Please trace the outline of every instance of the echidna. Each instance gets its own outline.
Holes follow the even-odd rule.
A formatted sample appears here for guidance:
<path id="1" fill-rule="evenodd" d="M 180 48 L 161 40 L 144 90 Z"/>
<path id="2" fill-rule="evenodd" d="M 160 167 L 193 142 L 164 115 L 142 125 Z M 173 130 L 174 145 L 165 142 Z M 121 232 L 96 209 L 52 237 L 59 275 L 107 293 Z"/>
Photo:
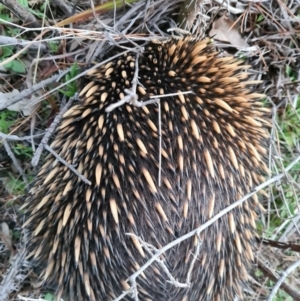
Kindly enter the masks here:
<path id="1" fill-rule="evenodd" d="M 259 99 L 261 95 L 250 90 L 252 84 L 242 62 L 232 57 L 223 57 L 216 50 L 210 39 L 199 40 L 195 38 L 170 38 L 162 42 L 153 41 L 147 43 L 142 54 L 129 52 L 89 72 L 84 78 L 79 102 L 66 112 L 50 147 L 92 183 L 87 184 L 50 154 L 38 174 L 26 204 L 29 217 L 26 223 L 30 238 L 30 250 L 35 262 L 42 270 L 40 275 L 45 284 L 54 287 L 58 295 L 70 301 L 106 301 L 115 299 L 131 286 L 126 280 L 143 265 L 158 249 L 206 222 L 223 209 L 251 191 L 253 187 L 261 182 L 267 170 L 266 163 L 268 137 L 266 129 L 268 110 L 263 108 Z M 180 282 L 185 282 L 189 275 L 190 288 L 175 287 L 160 262 L 155 262 L 136 280 L 139 301 L 206 301 L 210 300 L 231 301 L 237 296 L 242 296 L 242 285 L 247 283 L 248 273 L 253 257 L 253 246 L 255 235 L 255 220 L 262 207 L 255 196 L 218 220 L 197 237 L 186 240 L 166 252 L 161 259 L 173 277 Z M 135 103 L 120 102 L 129 90 L 136 94 Z M 138 74 L 136 91 L 132 90 L 135 74 Z M 197 247 L 201 250 L 190 270 Z M 159 103 L 151 103 L 152 96 L 159 98 Z M 132 300 L 132 295 L 128 295 L 122 300 Z"/>

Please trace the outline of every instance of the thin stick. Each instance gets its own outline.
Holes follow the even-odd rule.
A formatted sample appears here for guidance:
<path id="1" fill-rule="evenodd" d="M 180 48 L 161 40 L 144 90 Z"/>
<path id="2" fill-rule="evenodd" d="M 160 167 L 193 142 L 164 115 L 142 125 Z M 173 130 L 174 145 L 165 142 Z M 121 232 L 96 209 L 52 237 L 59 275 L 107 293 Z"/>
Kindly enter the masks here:
<path id="1" fill-rule="evenodd" d="M 46 144 L 45 146 L 44 144 L 45 149 L 57 158 L 58 161 L 62 163 L 66 166 L 72 171 L 84 182 L 89 185 L 91 185 L 91 182 L 87 179 L 81 174 L 70 164 L 58 155 L 51 147 Z"/>
<path id="2" fill-rule="evenodd" d="M 39 46 L 40 45 L 42 51 L 47 51 L 47 49 L 46 45 L 43 44 L 36 45 L 36 43 L 32 43 L 32 41 L 21 39 L 5 36 L 0 35 L 0 45 L 9 46 L 25 46 L 29 44 L 29 49 L 33 50 L 37 50 Z"/>
<path id="3" fill-rule="evenodd" d="M 278 290 L 284 281 L 287 276 L 292 272 L 299 266 L 300 266 L 300 259 L 294 263 L 284 271 L 280 273 L 282 274 L 281 276 L 276 283 L 273 288 L 267 300 L 268 301 L 272 301 L 273 298 L 276 294 Z M 299 299 L 295 299 L 297 300 L 299 301 Z"/>
<path id="4" fill-rule="evenodd" d="M 24 246 L 18 253 L 14 259 L 13 263 L 12 263 L 8 273 L 6 275 L 2 275 L 3 279 L 0 286 L 0 300 L 9 300 L 9 295 L 10 297 L 11 292 L 16 290 L 16 284 L 20 285 L 24 280 L 25 276 L 21 275 L 20 274 L 21 268 L 24 263 L 26 255 L 26 250 Z"/>
<path id="5" fill-rule="evenodd" d="M 274 248 L 282 249 L 285 250 L 290 249 L 291 251 L 298 252 L 300 253 L 300 244 L 298 244 L 290 242 L 285 242 L 274 240 L 262 238 L 257 238 L 258 243 L 260 243 L 264 245 L 269 245 L 273 247 Z"/>
<path id="6" fill-rule="evenodd" d="M 136 57 L 135 68 L 135 72 L 132 81 L 132 88 L 130 89 L 124 89 L 124 91 L 127 95 L 122 99 L 118 101 L 115 103 L 109 105 L 105 110 L 108 113 L 121 106 L 127 103 L 137 107 L 142 107 L 150 104 L 157 103 L 157 99 L 151 99 L 147 101 L 142 102 L 138 100 L 137 90 L 138 80 L 138 70 L 139 72 L 138 64 L 139 54 L 137 53 Z"/>
<path id="7" fill-rule="evenodd" d="M 196 250 L 195 254 L 191 254 L 193 255 L 193 259 L 188 271 L 187 278 L 186 282 L 189 284 L 191 283 L 191 277 L 193 269 L 195 264 L 198 259 L 198 255 L 200 254 L 200 250 L 201 248 L 202 242 L 199 235 L 197 237 L 198 242 L 197 243 Z"/>
<path id="8" fill-rule="evenodd" d="M 129 51 L 127 50 L 109 58 L 95 65 L 67 81 L 61 84 L 50 91 L 46 92 L 45 94 L 38 98 L 33 102 L 26 106 L 27 107 L 33 106 L 41 101 L 47 96 L 69 84 L 85 75 L 92 70 L 93 70 L 103 65 L 104 65 L 112 60 L 113 60 L 123 55 Z M 1 106 L 0 109 L 1 111 Z"/>
<path id="9" fill-rule="evenodd" d="M 4 139 L 3 144 L 4 146 L 8 155 L 11 159 L 12 160 L 14 165 L 22 177 L 24 182 L 28 187 L 28 181 L 27 177 L 25 173 L 18 162 L 15 156 L 10 147 L 9 143 L 5 140 Z"/>
<path id="10" fill-rule="evenodd" d="M 32 138 L 36 138 L 42 136 L 42 134 L 39 134 L 30 136 L 26 136 L 20 137 L 16 135 L 11 135 L 5 134 L 0 132 L 0 138 L 1 138 L 9 140 L 18 141 L 22 141 L 31 140 Z M 0 142 L 2 142 L 1 140 Z"/>
<path id="11" fill-rule="evenodd" d="M 129 277 L 130 282 L 133 281 L 151 265 L 157 258 L 170 249 L 175 246 L 179 244 L 183 241 L 195 235 L 199 235 L 201 232 L 214 223 L 221 217 L 235 208 L 241 204 L 259 191 L 265 188 L 271 184 L 276 182 L 285 176 L 285 173 L 289 171 L 292 167 L 300 161 L 300 155 L 285 168 L 285 172 L 277 175 L 270 179 L 266 181 L 262 184 L 255 187 L 252 192 L 246 195 L 229 206 L 222 210 L 212 218 L 198 228 L 182 236 L 163 247 L 148 261 L 136 272 Z"/>
<path id="12" fill-rule="evenodd" d="M 159 95 L 160 98 L 169 97 L 181 95 L 191 94 L 195 94 L 194 93 L 193 91 L 182 91 L 184 92 L 180 92 L 165 94 Z M 158 97 L 156 96 L 150 96 L 149 98 L 151 99 L 156 98 Z"/>
<path id="13" fill-rule="evenodd" d="M 162 140 L 161 119 L 161 106 L 160 99 L 158 99 L 158 107 L 159 113 L 158 113 L 159 135 L 159 164 L 158 181 L 158 185 L 159 187 L 161 186 L 161 182 L 162 164 Z"/>
<path id="14" fill-rule="evenodd" d="M 278 281 L 278 277 L 274 274 L 274 272 L 265 265 L 261 259 L 257 258 L 256 259 L 259 270 L 261 270 L 264 274 L 266 276 L 273 281 L 276 282 Z M 283 282 L 281 285 L 281 289 L 285 291 L 287 294 L 293 298 L 293 300 L 300 300 L 300 293 L 288 284 Z"/>
<path id="15" fill-rule="evenodd" d="M 14 104 L 31 95 L 35 92 L 39 90 L 44 88 L 50 84 L 54 83 L 59 77 L 61 75 L 56 74 L 50 78 L 44 80 L 40 82 L 35 84 L 31 87 L 27 89 L 24 90 L 17 95 L 7 99 L 5 102 L 0 104 L 0 111 Z"/>
<path id="16" fill-rule="evenodd" d="M 61 119 L 63 115 L 70 107 L 72 103 L 77 97 L 77 95 L 73 96 L 75 97 L 70 98 L 68 103 L 62 108 L 60 112 L 55 118 L 50 127 L 47 129 L 45 134 L 34 155 L 31 162 L 32 166 L 37 166 L 40 159 L 40 157 L 44 147 L 48 142 L 48 141 L 55 130 Z"/>
<path id="17" fill-rule="evenodd" d="M 169 278 L 168 282 L 180 288 L 186 288 L 190 286 L 190 283 L 182 283 L 177 281 L 173 276 L 166 265 L 165 264 L 160 258 L 157 258 L 156 260 L 161 267 L 165 272 Z M 154 255 L 152 251 L 153 250 L 156 252 L 160 251 L 152 245 L 144 241 L 139 237 L 132 233 L 130 233 L 129 236 L 131 236 L 135 238 L 140 241 L 141 244 L 152 257 Z"/>
<path id="18" fill-rule="evenodd" d="M 111 301 L 118 301 L 122 300 L 125 296 L 132 293 L 133 291 L 133 290 L 131 286 L 130 289 L 126 291 L 124 291 L 121 295 Z"/>

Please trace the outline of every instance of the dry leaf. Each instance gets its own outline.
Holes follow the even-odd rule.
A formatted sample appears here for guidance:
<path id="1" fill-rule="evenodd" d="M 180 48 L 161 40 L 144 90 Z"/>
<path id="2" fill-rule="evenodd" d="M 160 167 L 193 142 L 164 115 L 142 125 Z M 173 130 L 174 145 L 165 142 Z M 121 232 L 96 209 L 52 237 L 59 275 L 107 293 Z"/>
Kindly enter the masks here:
<path id="1" fill-rule="evenodd" d="M 11 111 L 21 112 L 25 115 L 23 116 L 27 116 L 31 115 L 34 110 L 35 110 L 36 106 L 28 107 L 27 109 L 27 105 L 29 101 L 28 99 L 24 99 L 20 101 L 6 108 Z M 12 98 L 20 94 L 20 91 L 16 89 L 15 89 L 10 92 L 6 93 L 4 93 L 0 92 L 0 104 L 4 104 Z M 36 96 L 32 94 L 31 100 L 39 97 Z"/>
<path id="2" fill-rule="evenodd" d="M 0 237 L 2 241 L 8 250 L 13 250 L 12 243 L 12 238 L 10 232 L 9 227 L 6 222 L 2 222 L 0 225 Z"/>
<path id="3" fill-rule="evenodd" d="M 247 47 L 249 46 L 243 38 L 242 38 L 236 25 L 234 25 L 234 22 L 224 15 L 223 16 L 213 22 L 212 29 L 209 34 L 217 40 L 224 42 L 228 42 L 231 44 L 236 47 Z"/>

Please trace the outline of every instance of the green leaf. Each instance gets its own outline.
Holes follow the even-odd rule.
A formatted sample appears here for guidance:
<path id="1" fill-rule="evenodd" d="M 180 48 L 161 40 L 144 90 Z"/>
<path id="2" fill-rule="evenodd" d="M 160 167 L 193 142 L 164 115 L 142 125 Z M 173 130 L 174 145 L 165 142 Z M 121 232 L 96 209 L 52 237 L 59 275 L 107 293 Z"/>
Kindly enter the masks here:
<path id="1" fill-rule="evenodd" d="M 32 159 L 33 152 L 31 147 L 23 145 L 24 144 L 18 143 L 13 147 L 13 149 L 14 153 L 19 156 L 25 156 L 30 159 L 31 157 Z"/>
<path id="2" fill-rule="evenodd" d="M 70 74 L 71 78 L 73 78 L 78 75 L 79 68 L 76 62 L 71 68 L 70 70 Z"/>
<path id="3" fill-rule="evenodd" d="M 24 64 L 20 61 L 16 60 L 14 60 L 8 63 L 3 66 L 7 69 L 9 69 L 16 73 L 25 73 L 26 69 Z"/>
<path id="4" fill-rule="evenodd" d="M 294 70 L 288 65 L 287 64 L 285 69 L 287 76 L 289 76 L 292 81 L 295 81 L 297 78 L 297 72 Z"/>
<path id="5" fill-rule="evenodd" d="M 264 20 L 264 16 L 263 15 L 259 15 L 258 17 L 257 15 L 256 22 L 258 23 Z"/>
<path id="6" fill-rule="evenodd" d="M 11 46 L 4 46 L 0 47 L 0 52 L 2 52 L 1 58 L 5 58 L 10 57 L 13 53 L 13 47 Z"/>
<path id="7" fill-rule="evenodd" d="M 52 52 L 56 53 L 58 50 L 59 44 L 55 41 L 49 41 L 48 44 L 49 47 L 51 52 Z"/>
<path id="8" fill-rule="evenodd" d="M 13 231 L 13 238 L 15 239 L 19 239 L 21 235 L 20 232 L 21 231 Z"/>
<path id="9" fill-rule="evenodd" d="M 2 14 L 0 14 L 0 23 L 1 25 L 1 20 L 6 21 L 11 21 L 11 19 L 9 15 L 4 13 Z"/>
<path id="10" fill-rule="evenodd" d="M 77 90 L 76 82 L 74 81 L 66 85 L 67 86 L 63 89 L 65 90 L 58 90 L 62 93 L 68 97 L 73 97 Z M 79 68 L 77 64 L 75 63 L 70 69 L 69 73 L 65 75 L 65 82 L 66 82 L 73 79 L 75 77 L 76 77 L 80 69 Z"/>
<path id="11" fill-rule="evenodd" d="M 7 35 L 13 37 L 11 36 L 15 36 L 19 35 L 19 38 L 21 38 L 20 33 L 20 28 L 13 28 L 9 27 L 8 29 L 7 27 Z"/>
<path id="12" fill-rule="evenodd" d="M 42 12 L 28 8 L 27 10 L 31 13 L 39 18 L 43 19 L 45 16 L 46 15 Z"/>
<path id="13" fill-rule="evenodd" d="M 25 8 L 28 8 L 29 7 L 28 2 L 27 0 L 18 0 L 19 4 Z"/>
<path id="14" fill-rule="evenodd" d="M 45 293 L 44 300 L 51 301 L 55 301 L 56 299 L 54 295 L 50 293 L 47 293 L 46 295 Z"/>
<path id="15" fill-rule="evenodd" d="M 16 112 L 12 112 L 7 110 L 3 110 L 5 111 L 0 112 L 0 132 L 7 134 L 9 131 L 10 126 L 14 124 L 15 120 L 14 119 L 16 118 L 17 114 Z"/>
<path id="16" fill-rule="evenodd" d="M 26 186 L 24 182 L 15 177 L 12 173 L 9 173 L 9 180 L 6 185 L 6 186 L 8 190 L 11 194 L 20 194 L 20 195 L 25 193 L 25 186 Z"/>

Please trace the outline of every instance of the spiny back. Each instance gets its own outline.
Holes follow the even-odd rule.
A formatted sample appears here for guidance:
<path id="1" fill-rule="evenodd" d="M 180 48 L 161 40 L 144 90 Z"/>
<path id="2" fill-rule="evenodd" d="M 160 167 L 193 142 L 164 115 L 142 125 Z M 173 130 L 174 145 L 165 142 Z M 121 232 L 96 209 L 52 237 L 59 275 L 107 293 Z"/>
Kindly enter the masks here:
<path id="1" fill-rule="evenodd" d="M 88 185 L 50 154 L 37 176 L 35 184 L 27 200 L 27 210 L 29 217 L 25 225 L 29 230 L 32 255 L 39 266 L 43 266 L 41 273 L 46 285 L 53 285 L 57 292 L 70 300 L 113 300 L 130 286 L 125 280 L 151 257 L 151 252 L 134 237 L 125 234 L 131 232 L 156 248 L 161 247 L 201 225 L 227 206 L 247 193 L 264 179 L 262 175 L 268 170 L 265 164 L 268 137 L 265 128 L 268 113 L 258 100 L 261 95 L 249 91 L 247 87 L 255 82 L 247 81 L 248 76 L 243 70 L 247 68 L 234 58 L 220 56 L 208 39 L 200 41 L 190 38 L 169 40 L 165 42 L 150 42 L 138 57 L 138 83 L 136 91 L 139 103 L 149 101 L 151 96 L 160 97 L 160 107 L 155 103 L 140 107 L 129 104 L 114 105 L 126 96 L 125 89 L 131 89 L 136 69 L 136 53 L 128 53 L 88 73 L 83 81 L 80 95 L 81 101 L 66 112 L 51 146 L 61 157 L 71 164 L 93 184 Z M 199 238 L 188 239 L 167 252 L 163 258 L 165 264 L 174 278 L 185 283 L 197 247 L 200 242 L 200 252 L 191 272 L 191 288 L 177 288 L 168 282 L 168 276 L 157 262 L 152 265 L 136 280 L 140 300 L 191 301 L 206 300 L 233 300 L 235 295 L 241 295 L 241 284 L 247 282 L 248 270 L 253 259 L 252 246 L 255 233 L 255 219 L 261 207 L 256 196 L 227 214 L 201 233 Z M 162 97 L 175 92 L 175 96 Z M 128 295 L 122 300 L 132 300 Z"/>

